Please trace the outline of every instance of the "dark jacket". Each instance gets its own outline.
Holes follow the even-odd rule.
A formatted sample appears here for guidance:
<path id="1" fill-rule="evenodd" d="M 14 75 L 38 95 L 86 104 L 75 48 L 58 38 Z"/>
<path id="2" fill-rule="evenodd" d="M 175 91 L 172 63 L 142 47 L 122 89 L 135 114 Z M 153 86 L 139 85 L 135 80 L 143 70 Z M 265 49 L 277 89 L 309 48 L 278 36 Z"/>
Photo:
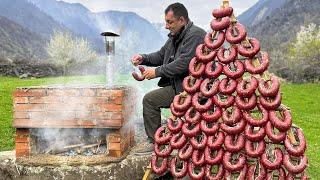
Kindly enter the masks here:
<path id="1" fill-rule="evenodd" d="M 169 37 L 164 46 L 158 51 L 153 53 L 147 54 L 142 54 L 143 60 L 142 66 L 143 65 L 158 67 L 155 69 L 156 77 L 161 77 L 160 81 L 158 82 L 158 86 L 162 87 L 172 85 L 175 90 L 177 94 L 183 91 L 182 84 L 183 79 L 188 75 L 188 66 L 191 59 L 195 56 L 195 52 L 196 48 L 199 44 L 203 43 L 206 32 L 202 29 L 196 26 L 190 21 L 189 22 L 178 36 L 174 36 L 168 35 Z"/>

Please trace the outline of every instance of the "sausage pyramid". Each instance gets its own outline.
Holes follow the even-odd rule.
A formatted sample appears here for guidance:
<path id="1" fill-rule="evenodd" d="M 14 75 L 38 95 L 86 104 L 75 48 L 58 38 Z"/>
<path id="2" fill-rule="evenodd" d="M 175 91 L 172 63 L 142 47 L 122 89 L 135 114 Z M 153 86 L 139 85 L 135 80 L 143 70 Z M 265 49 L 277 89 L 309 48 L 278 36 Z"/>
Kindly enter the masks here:
<path id="1" fill-rule="evenodd" d="M 267 52 L 260 51 L 259 41 L 255 38 L 248 37 L 244 26 L 240 24 L 234 16 L 232 7 L 228 6 L 213 10 L 212 14 L 214 18 L 210 23 L 212 31 L 205 36 L 204 43 L 199 45 L 196 50 L 196 55 L 189 63 L 189 76 L 184 79 L 183 84 L 184 92 L 175 96 L 170 108 L 173 116 L 167 120 L 167 124 L 158 128 L 155 134 L 155 147 L 151 162 L 153 172 L 160 175 L 168 170 L 175 178 L 181 178 L 188 175 L 191 179 L 220 179 L 224 178 L 255 179 L 271 179 L 275 177 L 291 179 L 307 179 L 306 171 L 307 159 L 305 154 L 306 146 L 306 141 L 301 129 L 293 125 L 290 110 L 281 103 L 280 83 L 277 78 L 268 74 L 269 57 Z"/>

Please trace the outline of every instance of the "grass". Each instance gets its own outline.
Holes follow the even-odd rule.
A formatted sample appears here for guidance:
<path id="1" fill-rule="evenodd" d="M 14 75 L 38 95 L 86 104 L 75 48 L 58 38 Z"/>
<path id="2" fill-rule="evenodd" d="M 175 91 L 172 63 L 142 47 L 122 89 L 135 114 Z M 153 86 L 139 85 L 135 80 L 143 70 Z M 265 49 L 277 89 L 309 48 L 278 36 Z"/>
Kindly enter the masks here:
<path id="1" fill-rule="evenodd" d="M 320 84 L 283 84 L 281 90 L 283 93 L 283 102 L 286 106 L 290 107 L 293 118 L 293 123 L 297 125 L 303 129 L 305 136 L 307 140 L 307 154 L 309 162 L 308 175 L 313 179 L 318 179 L 316 178 L 320 171 L 320 143 L 319 145 L 320 136 L 319 132 L 320 126 L 319 119 L 320 121 L 320 101 L 319 103 L 320 95 Z"/>
<path id="2" fill-rule="evenodd" d="M 79 83 L 100 83 L 105 82 L 105 78 L 102 76 L 76 76 L 72 77 L 64 77 L 52 78 L 30 79 L 23 80 L 16 78 L 4 77 L 0 77 L 0 135 L 0 150 L 9 150 L 13 149 L 14 145 L 14 141 L 13 134 L 15 133 L 15 129 L 12 126 L 13 113 L 12 106 L 12 94 L 13 90 L 17 87 L 28 86 L 33 86 L 51 84 L 58 84 Z"/>
<path id="3" fill-rule="evenodd" d="M 309 161 L 308 176 L 315 180 L 320 171 L 320 148 L 319 144 L 320 136 L 318 132 L 320 128 L 320 123 L 317 122 L 320 120 L 320 84 L 282 84 L 281 88 L 281 92 L 283 92 L 283 104 L 291 108 L 293 119 L 293 123 L 302 128 L 306 137 L 308 144 L 307 154 Z M 59 77 L 53 78 L 31 79 L 23 80 L 15 78 L 4 77 L 0 77 L 0 138 L 0 151 L 7 150 L 12 150 L 14 147 L 14 134 L 15 130 L 12 126 L 12 99 L 11 95 L 13 90 L 17 87 L 22 86 L 31 86 L 51 84 L 59 84 L 78 83 L 82 84 L 87 83 L 91 84 L 104 83 L 106 79 L 102 76 L 77 76 L 75 77 Z M 153 88 L 156 82 L 152 81 L 146 81 L 142 83 L 133 82 L 128 76 L 120 76 L 116 79 L 126 84 L 130 84 L 139 88 L 141 93 L 149 91 Z"/>

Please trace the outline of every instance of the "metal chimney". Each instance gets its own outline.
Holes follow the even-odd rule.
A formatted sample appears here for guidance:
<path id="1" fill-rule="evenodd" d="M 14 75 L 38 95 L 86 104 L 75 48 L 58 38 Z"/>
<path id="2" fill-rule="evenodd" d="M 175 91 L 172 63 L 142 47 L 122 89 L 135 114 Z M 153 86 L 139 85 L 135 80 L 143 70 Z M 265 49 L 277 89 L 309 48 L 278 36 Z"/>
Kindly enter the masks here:
<path id="1" fill-rule="evenodd" d="M 102 31 L 101 36 L 104 36 L 105 41 L 105 45 L 107 57 L 106 68 L 106 80 L 107 86 L 113 86 L 114 84 L 114 72 L 112 72 L 115 68 L 113 67 L 115 56 L 115 41 L 116 37 L 117 37 L 121 36 L 117 34 L 112 32 L 103 32 Z"/>

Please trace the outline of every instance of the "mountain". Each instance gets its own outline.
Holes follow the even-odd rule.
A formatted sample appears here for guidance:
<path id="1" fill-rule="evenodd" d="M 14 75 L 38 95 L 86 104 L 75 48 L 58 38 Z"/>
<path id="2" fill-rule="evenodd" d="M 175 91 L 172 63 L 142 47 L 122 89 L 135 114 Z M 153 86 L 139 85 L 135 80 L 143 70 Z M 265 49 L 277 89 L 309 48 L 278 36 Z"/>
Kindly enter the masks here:
<path id="1" fill-rule="evenodd" d="M 270 56 L 271 63 L 270 70 L 278 74 L 282 74 L 285 68 L 287 63 L 285 57 L 287 50 L 291 43 L 296 39 L 296 35 L 300 30 L 301 26 L 307 26 L 311 23 L 318 25 L 320 25 L 320 13 L 319 9 L 320 5 L 320 0 L 286 0 L 284 4 L 278 8 L 276 8 L 267 16 L 261 21 L 251 26 L 247 26 L 246 28 L 250 37 L 255 37 L 259 40 L 261 45 L 261 49 L 268 52 Z M 241 21 L 240 19 L 240 23 L 244 24 L 248 24 L 250 22 Z M 248 11 L 255 8 L 256 7 L 251 7 Z M 247 12 L 243 13 L 247 15 Z"/>
<path id="2" fill-rule="evenodd" d="M 3 16 L 11 20 L 25 28 L 31 31 L 40 35 L 44 38 L 48 38 L 51 33 L 55 30 L 63 31 L 67 31 L 67 28 L 65 27 L 61 24 L 57 22 L 50 16 L 43 12 L 37 7 L 26 0 L 0 0 L 0 16 Z"/>
<path id="3" fill-rule="evenodd" d="M 111 11 L 96 13 L 91 14 L 92 21 L 100 31 L 98 32 L 109 30 L 120 33 L 119 43 L 123 43 L 124 47 L 123 48 L 132 48 L 136 53 L 141 52 L 145 52 L 152 51 L 157 49 L 164 44 L 164 40 L 161 35 L 154 27 L 150 22 L 136 14 L 137 13 L 130 12 Z M 130 47 L 130 43 L 132 46 Z"/>
<path id="4" fill-rule="evenodd" d="M 268 16 L 272 13 L 272 11 L 278 8 L 282 7 L 282 6 L 285 2 L 285 0 L 259 0 L 258 2 L 246 11 L 240 15 L 239 14 L 238 19 L 243 25 L 247 26 L 251 26 L 256 24 L 262 21 Z"/>
<path id="5" fill-rule="evenodd" d="M 32 32 L 27 29 L 3 16 L 0 16 L 0 58 L 21 59 L 31 59 L 35 56 L 40 57 L 46 57 L 46 52 L 44 48 L 44 45 L 47 41 L 37 34 Z"/>
<path id="6" fill-rule="evenodd" d="M 96 38 L 96 34 L 97 30 L 95 27 L 95 25 L 91 23 L 91 20 L 88 15 L 92 13 L 80 3 L 67 3 L 62 1 L 50 0 L 28 0 L 44 12 L 52 17 L 56 21 L 62 24 L 63 24 L 71 30 L 76 34 L 82 35 L 88 38 L 92 39 Z"/>
<path id="7" fill-rule="evenodd" d="M 152 51 L 160 47 L 160 46 L 164 41 L 159 32 L 157 32 L 150 22 L 139 16 L 135 13 L 129 12 L 111 11 L 95 13 L 92 12 L 82 5 L 78 3 L 69 3 L 61 1 L 51 0 L 28 0 L 31 2 L 43 11 L 47 13 L 57 21 L 63 24 L 74 32 L 83 36 L 84 36 L 93 42 L 99 48 L 103 48 L 103 39 L 100 35 L 101 32 L 112 30 L 120 34 L 120 41 L 124 41 L 128 45 L 132 44 L 137 47 L 127 47 L 130 49 L 134 48 L 135 50 L 147 52 Z M 132 42 L 133 38 L 136 42 Z"/>
<path id="8" fill-rule="evenodd" d="M 319 25 L 320 23 L 320 11 L 319 13 L 320 1 L 318 0 L 288 0 L 279 8 L 274 10 L 271 15 L 266 17 L 264 21 L 262 21 L 255 25 L 247 27 L 250 35 L 258 38 L 262 44 L 262 46 L 270 50 L 277 49 L 281 45 L 288 43 L 296 37 L 296 33 L 299 31 L 301 26 L 305 26 L 311 23 Z"/>

